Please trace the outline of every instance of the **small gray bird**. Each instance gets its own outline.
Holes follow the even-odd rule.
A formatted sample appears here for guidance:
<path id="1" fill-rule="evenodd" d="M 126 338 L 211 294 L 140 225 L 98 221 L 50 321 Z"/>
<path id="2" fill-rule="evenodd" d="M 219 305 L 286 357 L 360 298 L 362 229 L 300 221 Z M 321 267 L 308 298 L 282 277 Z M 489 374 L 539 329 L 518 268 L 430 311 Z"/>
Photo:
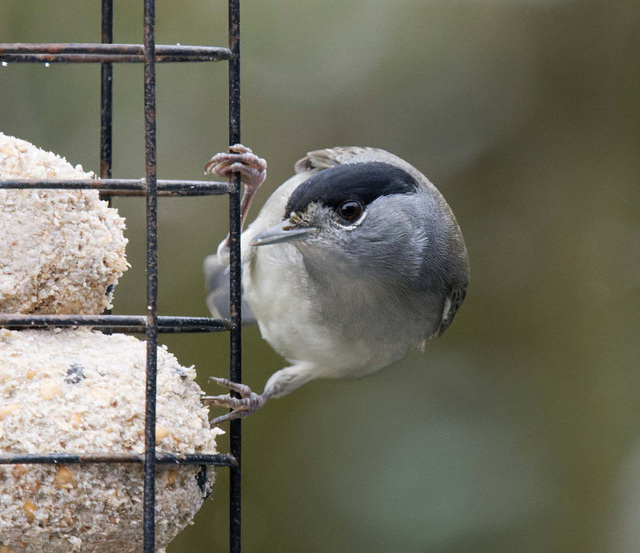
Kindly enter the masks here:
<path id="1" fill-rule="evenodd" d="M 240 394 L 239 398 L 226 395 L 204 397 L 206 403 L 232 408 L 230 412 L 213 420 L 213 424 L 248 415 L 262 407 L 267 399 L 282 397 L 315 378 L 347 378 L 367 376 L 403 358 L 413 348 L 423 349 L 427 339 L 441 335 L 448 328 L 464 299 L 470 273 L 466 246 L 455 216 L 439 191 L 422 173 L 400 158 L 381 149 L 361 147 L 340 147 L 310 152 L 295 165 L 296 174 L 279 187 L 267 201 L 254 222 L 241 235 L 244 301 L 243 322 L 257 322 L 264 339 L 291 364 L 271 375 L 261 395 L 244 385 L 216 378 L 215 382 Z M 239 171 L 246 186 L 241 208 L 243 224 L 253 197 L 266 175 L 266 162 L 239 144 L 212 158 L 205 170 L 223 177 Z M 221 243 L 216 254 L 205 258 L 204 270 L 209 291 L 207 302 L 214 317 L 229 317 L 228 262 L 228 238 Z"/>

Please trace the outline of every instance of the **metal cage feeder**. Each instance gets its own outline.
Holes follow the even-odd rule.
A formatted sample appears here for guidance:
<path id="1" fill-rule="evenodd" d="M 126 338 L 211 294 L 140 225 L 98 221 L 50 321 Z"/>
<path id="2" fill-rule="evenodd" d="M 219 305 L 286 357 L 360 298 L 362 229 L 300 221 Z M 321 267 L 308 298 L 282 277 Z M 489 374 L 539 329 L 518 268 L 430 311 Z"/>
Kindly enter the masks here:
<path id="1" fill-rule="evenodd" d="M 146 315 L 28 315 L 0 314 L 0 326 L 12 329 L 87 326 L 114 331 L 146 334 L 146 352 L 145 450 L 143 455 L 115 454 L 93 455 L 68 453 L 40 455 L 0 455 L 0 464 L 67 464 L 142 463 L 144 468 L 144 553 L 155 552 L 155 507 L 156 499 L 155 476 L 157 464 L 226 466 L 230 472 L 230 489 L 229 550 L 233 553 L 241 552 L 241 421 L 233 420 L 230 425 L 230 454 L 177 456 L 155 453 L 157 355 L 158 333 L 229 331 L 230 337 L 230 380 L 241 382 L 240 181 L 238 174 L 231 183 L 221 182 L 156 179 L 156 63 L 209 62 L 227 61 L 229 68 L 229 145 L 240 143 L 240 0 L 228 0 L 228 47 L 155 45 L 155 0 L 144 0 L 144 44 L 113 44 L 113 0 L 102 0 L 102 43 L 80 43 L 0 44 L 0 63 L 100 63 L 101 73 L 100 180 L 0 180 L 0 189 L 34 188 L 39 189 L 98 189 L 103 197 L 120 196 L 146 196 L 147 259 Z M 157 201 L 159 196 L 196 196 L 229 195 L 231 316 L 229 321 L 205 317 L 157 316 L 158 278 L 157 254 L 158 248 L 158 220 Z M 136 179 L 111 179 L 112 152 L 113 63 L 143 63 L 144 72 L 145 177 Z"/>

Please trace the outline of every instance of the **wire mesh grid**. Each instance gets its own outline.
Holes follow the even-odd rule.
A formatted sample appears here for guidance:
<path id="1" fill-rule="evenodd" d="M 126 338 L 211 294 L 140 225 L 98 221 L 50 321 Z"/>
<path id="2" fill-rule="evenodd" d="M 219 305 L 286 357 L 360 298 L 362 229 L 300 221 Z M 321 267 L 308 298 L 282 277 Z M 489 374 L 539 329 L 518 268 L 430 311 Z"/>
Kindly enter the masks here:
<path id="1" fill-rule="evenodd" d="M 12 63 L 101 63 L 100 180 L 42 180 L 24 179 L 0 180 L 0 189 L 36 188 L 41 189 L 98 189 L 102 196 L 146 196 L 147 262 L 146 315 L 32 315 L 0 314 L 0 327 L 17 328 L 36 328 L 86 326 L 122 332 L 145 333 L 147 346 L 145 421 L 145 454 L 75 454 L 71 453 L 19 455 L 0 455 L 0 464 L 113 463 L 142 463 L 144 468 L 144 553 L 155 552 L 155 477 L 157 464 L 199 465 L 227 466 L 230 471 L 230 501 L 229 544 L 231 553 L 241 552 L 241 421 L 233 420 L 230 424 L 230 454 L 176 456 L 156 453 L 155 444 L 157 353 L 158 333 L 203 332 L 229 331 L 230 335 L 230 380 L 241 382 L 240 178 L 237 174 L 231 182 L 168 180 L 156 179 L 156 99 L 155 64 L 166 62 L 206 62 L 229 61 L 229 144 L 240 143 L 240 0 L 228 0 L 228 47 L 155 45 L 155 0 L 144 0 L 144 44 L 113 44 L 113 0 L 102 0 L 102 43 L 76 43 L 0 44 L 0 62 Z M 158 279 L 158 232 L 157 201 L 159 196 L 194 196 L 229 195 L 230 271 L 231 315 L 229 321 L 205 317 L 157 316 Z M 112 148 L 113 63 L 144 63 L 145 177 L 137 179 L 111 179 Z"/>

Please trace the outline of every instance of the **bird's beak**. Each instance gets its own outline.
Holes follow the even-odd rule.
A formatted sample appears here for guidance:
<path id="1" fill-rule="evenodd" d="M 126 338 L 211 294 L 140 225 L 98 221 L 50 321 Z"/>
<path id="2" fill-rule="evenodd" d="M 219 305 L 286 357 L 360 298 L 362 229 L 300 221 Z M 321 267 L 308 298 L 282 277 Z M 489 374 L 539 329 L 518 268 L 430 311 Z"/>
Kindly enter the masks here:
<path id="1" fill-rule="evenodd" d="M 290 219 L 286 219 L 282 223 L 267 230 L 256 236 L 250 243 L 251 246 L 261 246 L 306 239 L 318 229 L 314 227 L 301 226 Z"/>

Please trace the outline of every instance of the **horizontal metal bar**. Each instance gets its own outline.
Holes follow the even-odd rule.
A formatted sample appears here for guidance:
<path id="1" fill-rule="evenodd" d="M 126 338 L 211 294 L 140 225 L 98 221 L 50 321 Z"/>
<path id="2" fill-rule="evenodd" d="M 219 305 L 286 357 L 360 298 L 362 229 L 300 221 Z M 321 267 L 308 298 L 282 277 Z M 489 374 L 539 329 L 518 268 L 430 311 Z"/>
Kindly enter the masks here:
<path id="1" fill-rule="evenodd" d="M 145 333 L 147 316 L 117 315 L 37 315 L 15 314 L 0 314 L 0 327 L 19 328 L 36 328 L 59 327 L 88 326 L 99 328 L 107 328 L 116 332 Z M 202 332 L 214 332 L 229 331 L 234 327 L 230 321 L 205 317 L 186 317 L 158 316 L 158 322 L 159 332 L 165 333 Z"/>
<path id="2" fill-rule="evenodd" d="M 0 61 L 30 63 L 100 63 L 104 62 L 115 63 L 119 62 L 132 63 L 144 61 L 144 46 L 140 44 L 68 43 L 0 43 Z M 188 62 L 221 61 L 231 59 L 232 53 L 228 48 L 220 47 L 169 45 L 156 45 L 155 50 L 155 62 Z"/>
<path id="3" fill-rule="evenodd" d="M 101 454 L 64 454 L 0 454 L 0 465 L 15 464 L 119 464 L 143 463 L 144 454 L 113 453 Z M 159 454 L 156 458 L 157 464 L 197 465 L 236 466 L 236 459 L 230 454 L 189 454 L 185 455 Z"/>
<path id="4" fill-rule="evenodd" d="M 75 180 L 65 179 L 6 179 L 0 181 L 0 189 L 26 189 L 30 188 L 39 189 L 90 189 L 97 190 L 106 195 L 133 196 L 144 196 L 146 192 L 146 184 L 145 179 L 79 179 Z M 159 196 L 198 196 L 227 194 L 234 190 L 234 185 L 228 182 L 208 181 L 170 180 L 157 180 Z"/>

